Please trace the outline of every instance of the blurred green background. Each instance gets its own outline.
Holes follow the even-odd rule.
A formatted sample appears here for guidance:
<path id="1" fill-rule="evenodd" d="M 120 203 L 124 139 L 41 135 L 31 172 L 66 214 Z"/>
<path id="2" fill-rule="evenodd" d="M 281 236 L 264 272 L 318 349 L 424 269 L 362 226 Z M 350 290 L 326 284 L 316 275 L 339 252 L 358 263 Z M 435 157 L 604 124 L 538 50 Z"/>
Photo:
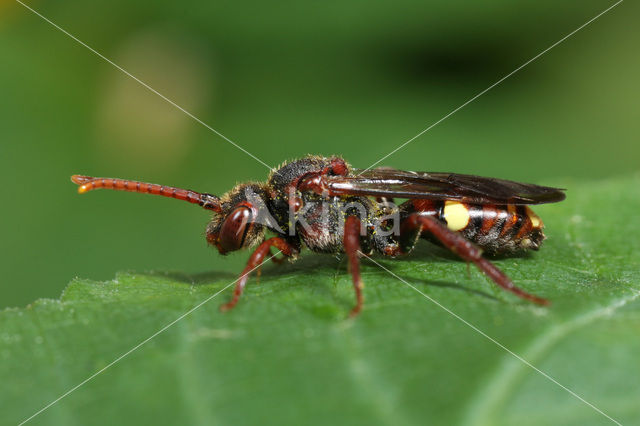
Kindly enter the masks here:
<path id="1" fill-rule="evenodd" d="M 328 1 L 324 2 L 136 1 L 30 1 L 29 5 L 270 165 L 309 153 L 342 155 L 356 167 L 366 167 L 614 3 L 608 1 L 554 2 L 549 1 L 435 2 Z M 176 270 L 192 273 L 220 270 L 238 271 L 247 253 L 222 258 L 206 246 L 203 235 L 208 213 L 172 200 L 106 191 L 79 196 L 68 177 L 75 173 L 133 178 L 221 194 L 239 181 L 264 179 L 269 170 L 14 1 L 0 1 L 0 164 L 2 215 L 0 306 L 21 306 L 41 297 L 56 297 L 72 278 L 110 279 L 120 270 Z M 544 183 L 582 181 L 637 171 L 640 152 L 638 105 L 640 65 L 637 3 L 626 1 L 382 163 L 403 169 L 455 171 Z"/>

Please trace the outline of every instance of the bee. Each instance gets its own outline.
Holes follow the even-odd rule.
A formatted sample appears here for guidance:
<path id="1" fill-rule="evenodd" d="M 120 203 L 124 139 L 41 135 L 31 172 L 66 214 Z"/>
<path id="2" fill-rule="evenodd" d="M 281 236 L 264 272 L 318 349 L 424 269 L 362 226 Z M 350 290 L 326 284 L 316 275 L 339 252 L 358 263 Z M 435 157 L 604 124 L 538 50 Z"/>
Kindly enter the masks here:
<path id="1" fill-rule="evenodd" d="M 179 188 L 130 180 L 73 175 L 71 180 L 79 185 L 78 192 L 83 193 L 99 188 L 159 195 L 197 204 L 213 213 L 206 229 L 206 241 L 224 255 L 237 250 L 255 248 L 236 284 L 231 300 L 220 307 L 224 312 L 236 306 L 253 270 L 259 267 L 275 247 L 285 258 L 296 260 L 304 245 L 313 252 L 329 254 L 346 254 L 355 291 L 356 304 L 350 312 L 353 317 L 364 308 L 363 283 L 360 272 L 360 256 L 375 254 L 394 258 L 410 253 L 421 238 L 437 243 L 478 268 L 500 287 L 536 304 L 547 305 L 548 300 L 529 293 L 515 286 L 509 278 L 482 254 L 507 255 L 530 250 L 538 250 L 545 238 L 542 221 L 528 205 L 558 202 L 566 198 L 562 189 L 463 174 L 406 171 L 389 168 L 366 170 L 353 169 L 343 158 L 310 155 L 283 164 L 272 171 L 266 182 L 239 184 L 221 197 Z M 406 200 L 398 205 L 393 202 L 396 198 Z M 284 258 L 272 257 L 274 261 L 281 262 Z M 267 239 L 267 232 L 275 234 Z"/>

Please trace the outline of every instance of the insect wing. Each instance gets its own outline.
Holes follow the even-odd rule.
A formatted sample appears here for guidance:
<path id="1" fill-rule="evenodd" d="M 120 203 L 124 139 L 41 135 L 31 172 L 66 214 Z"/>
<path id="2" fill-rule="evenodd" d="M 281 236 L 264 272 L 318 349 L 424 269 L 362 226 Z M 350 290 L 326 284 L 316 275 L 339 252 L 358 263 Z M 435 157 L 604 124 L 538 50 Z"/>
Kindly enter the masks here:
<path id="1" fill-rule="evenodd" d="M 404 198 L 446 200 L 454 200 L 474 204 L 511 204 L 518 205 L 552 203 L 564 200 L 565 195 L 562 189 L 523 183 L 500 179 L 461 174 L 447 173 L 415 172 L 384 168 L 363 171 L 353 170 L 353 176 L 327 176 L 329 190 L 336 195 L 351 195 Z"/>

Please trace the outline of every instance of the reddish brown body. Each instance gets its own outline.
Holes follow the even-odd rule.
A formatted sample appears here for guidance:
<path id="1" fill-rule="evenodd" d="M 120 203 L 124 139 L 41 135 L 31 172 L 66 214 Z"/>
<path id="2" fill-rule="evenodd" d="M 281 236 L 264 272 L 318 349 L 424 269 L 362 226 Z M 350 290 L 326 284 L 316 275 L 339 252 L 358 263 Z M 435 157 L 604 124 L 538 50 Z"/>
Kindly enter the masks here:
<path id="1" fill-rule="evenodd" d="M 460 228 L 448 226 L 453 230 L 462 234 L 462 236 L 480 247 L 486 252 L 493 255 L 517 252 L 527 250 L 538 250 L 545 237 L 542 231 L 543 227 L 542 221 L 529 207 L 521 205 L 498 205 L 490 204 L 484 205 L 460 203 L 455 203 L 456 211 L 463 216 L 465 211 L 468 216 L 467 224 Z M 405 210 L 409 212 L 419 212 L 436 218 L 443 223 L 448 223 L 445 213 L 447 201 L 437 200 L 411 200 L 406 202 Z M 434 240 L 427 233 L 423 238 Z"/>
<path id="2" fill-rule="evenodd" d="M 492 254 L 509 253 L 532 249 L 537 250 L 544 239 L 542 222 L 527 205 L 560 201 L 565 197 L 560 189 L 475 176 L 441 173 L 408 172 L 390 169 L 378 169 L 358 173 L 339 157 L 309 156 L 284 164 L 272 172 L 267 182 L 238 185 L 222 197 L 177 188 L 120 179 L 73 176 L 71 180 L 80 185 L 79 192 L 102 188 L 160 195 L 191 202 L 214 212 L 206 232 L 207 241 L 223 254 L 248 247 L 257 246 L 236 286 L 231 301 L 222 306 L 223 310 L 231 309 L 237 304 L 251 272 L 259 267 L 274 247 L 286 257 L 294 260 L 304 245 L 317 253 L 344 253 L 348 256 L 357 302 L 351 314 L 358 314 L 363 306 L 362 283 L 359 266 L 359 256 L 376 253 L 394 258 L 412 251 L 420 237 L 439 243 L 466 261 L 474 264 L 499 286 L 523 298 L 539 304 L 547 304 L 546 300 L 517 288 L 503 272 L 482 256 L 483 250 Z M 396 207 L 392 197 L 410 199 Z M 266 230 L 277 235 L 265 240 Z"/>

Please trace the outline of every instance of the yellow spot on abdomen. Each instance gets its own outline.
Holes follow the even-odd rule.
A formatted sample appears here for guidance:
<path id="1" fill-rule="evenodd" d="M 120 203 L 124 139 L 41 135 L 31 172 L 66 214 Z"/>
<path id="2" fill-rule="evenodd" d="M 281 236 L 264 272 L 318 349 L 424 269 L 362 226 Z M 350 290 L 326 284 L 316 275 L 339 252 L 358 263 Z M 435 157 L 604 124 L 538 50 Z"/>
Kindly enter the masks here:
<path id="1" fill-rule="evenodd" d="M 470 218 L 469 210 L 462 204 L 458 202 L 452 201 L 445 201 L 443 216 L 446 222 L 449 229 L 453 231 L 458 231 L 464 229 L 468 225 Z"/>
<path id="2" fill-rule="evenodd" d="M 527 206 L 526 208 L 526 212 L 528 217 L 531 221 L 532 223 L 532 227 L 535 229 L 539 229 L 543 227 L 544 226 L 542 221 L 539 216 L 535 213 Z"/>

